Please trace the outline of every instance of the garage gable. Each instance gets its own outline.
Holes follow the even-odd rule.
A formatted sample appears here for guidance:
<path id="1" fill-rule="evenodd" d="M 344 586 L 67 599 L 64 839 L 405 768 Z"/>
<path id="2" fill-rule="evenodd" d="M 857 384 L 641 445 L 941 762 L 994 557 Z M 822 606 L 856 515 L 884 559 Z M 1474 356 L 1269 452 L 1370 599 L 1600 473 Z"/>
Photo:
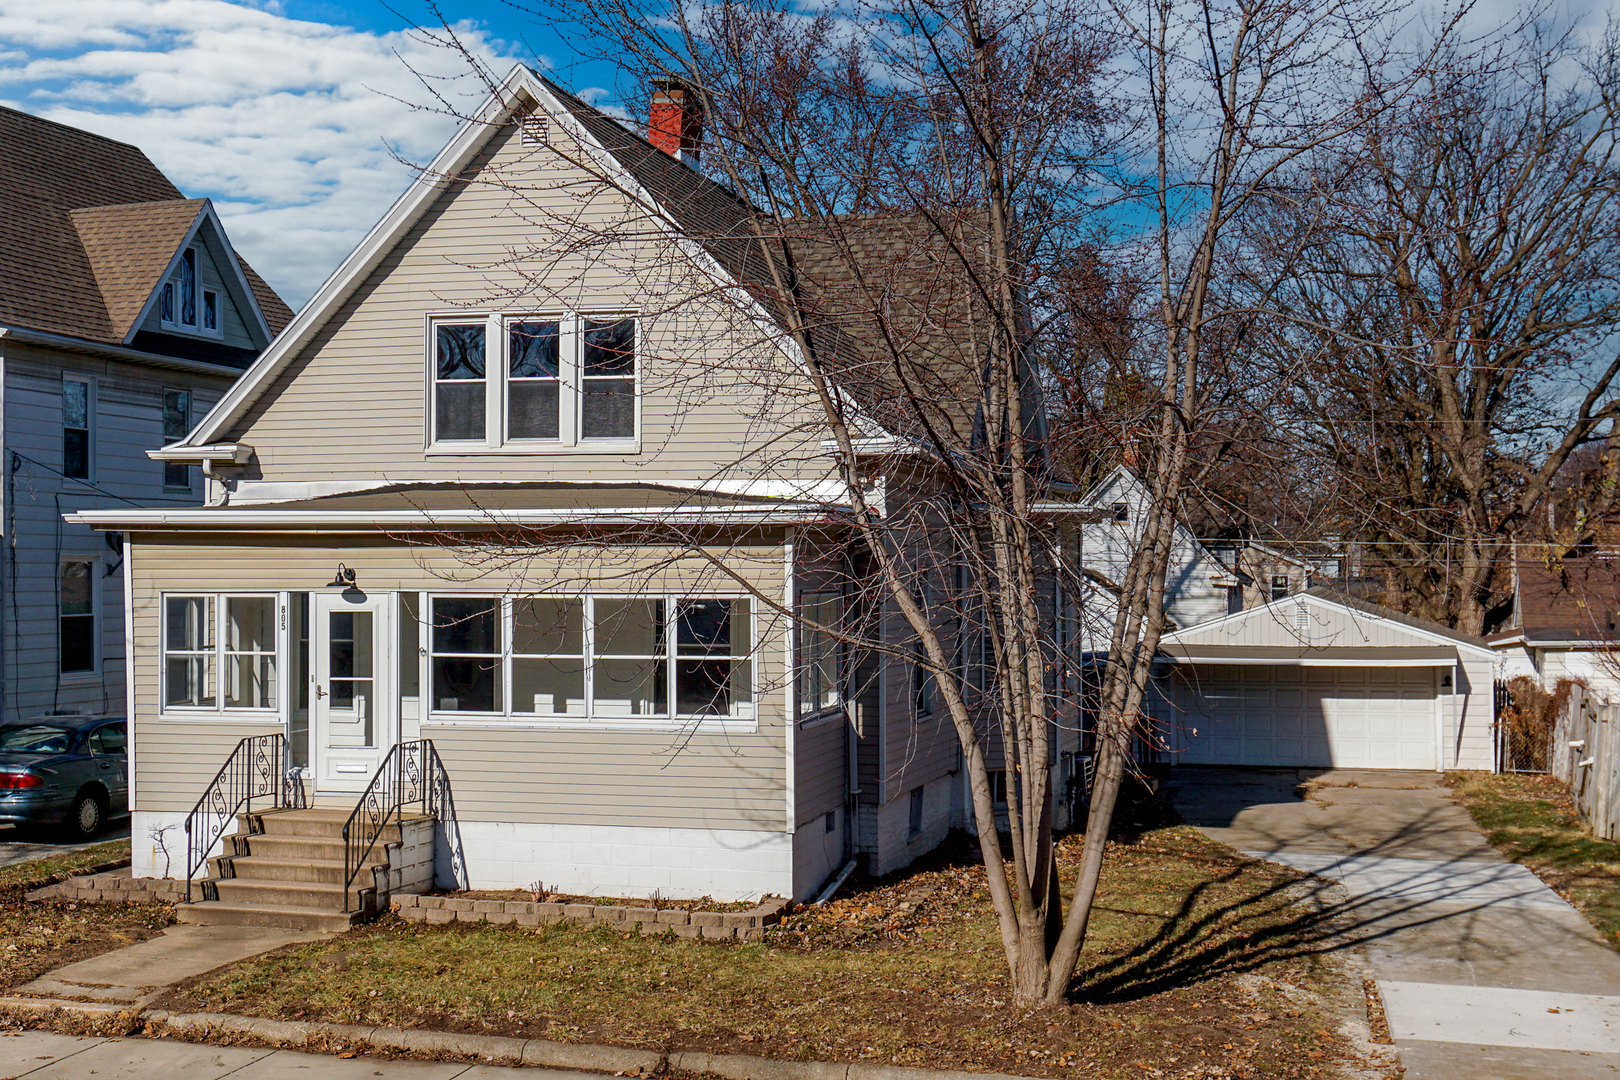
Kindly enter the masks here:
<path id="1" fill-rule="evenodd" d="M 1164 743 L 1176 763 L 1300 767 L 1424 769 L 1491 767 L 1490 726 L 1494 719 L 1493 652 L 1481 640 L 1323 589 L 1314 589 L 1164 636 L 1160 652 L 1167 665 L 1155 682 L 1158 699 L 1153 707 Z"/>
<path id="2" fill-rule="evenodd" d="M 1160 645 L 1167 658 L 1177 662 L 1346 664 L 1353 666 L 1445 666 L 1463 657 L 1491 660 L 1493 651 L 1481 640 L 1374 605 L 1316 588 L 1164 636 Z"/>

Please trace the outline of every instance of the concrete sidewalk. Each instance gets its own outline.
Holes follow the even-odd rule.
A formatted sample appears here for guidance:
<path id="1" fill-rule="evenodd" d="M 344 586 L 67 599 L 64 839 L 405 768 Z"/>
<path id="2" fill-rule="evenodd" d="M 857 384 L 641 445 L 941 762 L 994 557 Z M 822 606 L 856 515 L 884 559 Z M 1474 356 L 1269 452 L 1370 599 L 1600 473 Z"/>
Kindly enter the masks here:
<path id="1" fill-rule="evenodd" d="M 1186 821 L 1238 850 L 1340 882 L 1352 899 L 1338 914 L 1352 921 L 1368 955 L 1409 1080 L 1620 1077 L 1620 954 L 1609 948 L 1587 921 L 1529 871 L 1500 857 L 1435 774 L 1364 771 L 1278 770 L 1180 767 L 1165 788 Z M 1295 792 L 1309 780 L 1308 798 Z"/>
<path id="2" fill-rule="evenodd" d="M 160 1040 L 81 1037 L 34 1031 L 0 1034 L 0 1076 L 22 1080 L 172 1080 L 295 1080 L 368 1080 L 379 1077 L 389 1080 L 491 1080 L 526 1075 L 552 1080 L 602 1080 L 602 1074 L 526 1068 L 357 1057 L 349 1058 L 264 1048 L 225 1047 Z"/>

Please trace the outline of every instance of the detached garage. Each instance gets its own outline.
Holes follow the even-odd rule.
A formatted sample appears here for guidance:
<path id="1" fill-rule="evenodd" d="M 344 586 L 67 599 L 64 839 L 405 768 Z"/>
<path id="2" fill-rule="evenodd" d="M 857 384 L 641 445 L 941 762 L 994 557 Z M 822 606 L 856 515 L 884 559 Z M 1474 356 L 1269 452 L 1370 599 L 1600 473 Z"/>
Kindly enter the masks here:
<path id="1" fill-rule="evenodd" d="M 1323 589 L 1317 588 L 1165 636 L 1155 712 L 1164 729 L 1173 763 L 1270 766 L 1410 769 L 1493 768 L 1494 653 L 1482 640 Z"/>

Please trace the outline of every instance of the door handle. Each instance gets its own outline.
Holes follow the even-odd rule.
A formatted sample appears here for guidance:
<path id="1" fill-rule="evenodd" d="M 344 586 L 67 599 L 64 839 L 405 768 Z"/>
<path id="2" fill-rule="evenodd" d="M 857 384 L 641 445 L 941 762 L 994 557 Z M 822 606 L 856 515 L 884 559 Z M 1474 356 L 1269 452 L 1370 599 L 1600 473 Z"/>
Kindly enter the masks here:
<path id="1" fill-rule="evenodd" d="M 324 698 L 326 695 L 319 684 L 317 684 L 315 691 L 318 700 Z"/>

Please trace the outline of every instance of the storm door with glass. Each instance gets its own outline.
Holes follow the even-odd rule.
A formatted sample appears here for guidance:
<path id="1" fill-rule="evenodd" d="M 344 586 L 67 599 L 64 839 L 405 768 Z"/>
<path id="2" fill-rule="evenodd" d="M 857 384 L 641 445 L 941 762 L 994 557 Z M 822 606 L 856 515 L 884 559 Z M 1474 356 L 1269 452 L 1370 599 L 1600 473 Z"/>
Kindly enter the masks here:
<path id="1" fill-rule="evenodd" d="M 310 704 L 313 717 L 313 767 L 316 791 L 363 791 L 394 739 L 391 630 L 392 594 L 385 593 L 366 594 L 352 587 L 346 591 L 314 594 L 311 618 Z"/>

